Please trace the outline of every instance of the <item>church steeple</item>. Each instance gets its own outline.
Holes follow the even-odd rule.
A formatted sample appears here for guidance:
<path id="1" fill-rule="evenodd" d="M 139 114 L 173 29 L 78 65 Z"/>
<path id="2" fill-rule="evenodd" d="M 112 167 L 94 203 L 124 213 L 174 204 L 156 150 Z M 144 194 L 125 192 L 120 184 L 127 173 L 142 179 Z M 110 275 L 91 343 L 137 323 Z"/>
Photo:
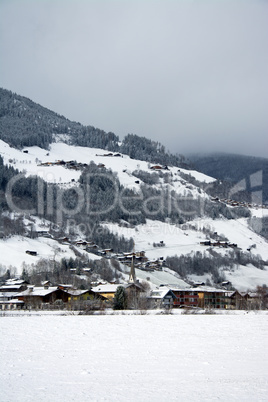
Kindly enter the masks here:
<path id="1" fill-rule="evenodd" d="M 134 245 L 133 247 L 132 260 L 131 264 L 131 268 L 129 277 L 129 281 L 127 282 L 132 283 L 136 283 L 137 279 L 136 281 L 136 276 L 134 262 L 134 258 L 135 254 L 134 249 Z"/>

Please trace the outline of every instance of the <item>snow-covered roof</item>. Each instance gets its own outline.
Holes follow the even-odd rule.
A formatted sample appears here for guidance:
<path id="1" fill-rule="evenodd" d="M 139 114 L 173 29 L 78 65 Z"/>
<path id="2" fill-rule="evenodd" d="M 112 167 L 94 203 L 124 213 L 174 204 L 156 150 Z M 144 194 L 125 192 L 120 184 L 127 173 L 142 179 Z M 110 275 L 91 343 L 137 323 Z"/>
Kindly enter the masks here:
<path id="1" fill-rule="evenodd" d="M 9 284 L 11 285 L 4 285 L 0 287 L 1 290 L 5 290 L 8 291 L 12 289 L 16 289 L 18 290 L 23 286 L 20 284 L 16 284 L 18 285 Z"/>
<path id="2" fill-rule="evenodd" d="M 258 294 L 256 292 L 252 292 L 250 291 L 246 293 L 248 294 L 247 295 L 252 298 L 254 298 L 258 297 Z"/>
<path id="3" fill-rule="evenodd" d="M 88 292 L 88 290 L 74 289 L 66 289 L 63 291 L 72 296 L 80 296 Z"/>
<path id="4" fill-rule="evenodd" d="M 0 299 L 12 298 L 19 293 L 16 291 L 14 292 L 0 292 Z"/>
<path id="5" fill-rule="evenodd" d="M 72 289 L 75 287 L 71 284 L 59 284 L 58 286 L 65 289 Z"/>
<path id="6" fill-rule="evenodd" d="M 198 292 L 202 292 L 206 293 L 213 292 L 222 293 L 226 293 L 226 290 L 220 289 L 215 288 L 207 286 L 201 286 L 199 287 L 193 288 L 193 291 Z"/>
<path id="7" fill-rule="evenodd" d="M 191 292 L 209 292 L 228 293 L 233 293 L 233 291 L 228 291 L 223 289 L 213 288 L 215 287 L 203 286 L 195 287 L 183 288 L 170 285 L 168 285 L 168 288 L 172 290 L 177 292 L 179 291 L 186 292 L 184 291 Z"/>
<path id="8" fill-rule="evenodd" d="M 32 287 L 28 288 L 24 291 L 21 292 L 16 295 L 19 296 L 45 296 L 54 292 L 58 290 L 58 287 L 56 286 L 52 287 L 50 287 L 46 289 L 43 287 Z"/>
<path id="9" fill-rule="evenodd" d="M 91 290 L 96 293 L 115 293 L 117 289 L 118 286 L 125 286 L 122 284 L 106 284 L 104 285 L 99 285 L 95 287 L 94 286 Z"/>
<path id="10" fill-rule="evenodd" d="M 162 299 L 170 292 L 175 298 L 175 296 L 170 288 L 166 287 L 161 287 L 161 288 L 153 290 L 150 295 L 150 298 L 158 299 Z"/>
<path id="11" fill-rule="evenodd" d="M 21 285 L 26 283 L 23 279 L 13 278 L 14 279 L 10 279 L 6 280 L 5 285 L 11 286 L 12 284 L 12 286 L 17 285 Z"/>
<path id="12" fill-rule="evenodd" d="M 171 286 L 167 286 L 173 291 L 179 292 L 177 291 L 186 292 L 184 291 L 189 292 L 197 292 L 196 288 L 197 289 L 198 288 L 187 287 L 189 288 L 183 288 L 170 285 Z"/>
<path id="13" fill-rule="evenodd" d="M 50 287 L 51 283 L 49 280 L 44 280 L 46 281 L 42 281 L 41 284 L 42 286 L 49 285 Z"/>

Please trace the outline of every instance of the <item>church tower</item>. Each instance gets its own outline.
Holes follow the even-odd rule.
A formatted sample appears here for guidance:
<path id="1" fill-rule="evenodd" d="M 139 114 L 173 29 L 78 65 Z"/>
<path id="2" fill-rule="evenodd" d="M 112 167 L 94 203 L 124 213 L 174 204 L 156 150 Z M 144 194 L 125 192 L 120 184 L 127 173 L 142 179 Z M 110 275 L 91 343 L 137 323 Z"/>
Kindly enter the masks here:
<path id="1" fill-rule="evenodd" d="M 127 282 L 132 283 L 136 284 L 135 283 L 137 282 L 136 277 L 134 262 L 134 258 L 135 254 L 134 249 L 134 245 L 133 247 L 132 260 L 131 264 L 131 268 L 129 277 L 129 281 Z"/>
<path id="2" fill-rule="evenodd" d="M 131 268 L 129 277 L 129 281 L 127 282 L 132 283 L 136 283 L 136 277 L 134 263 L 134 256 L 132 256 Z"/>

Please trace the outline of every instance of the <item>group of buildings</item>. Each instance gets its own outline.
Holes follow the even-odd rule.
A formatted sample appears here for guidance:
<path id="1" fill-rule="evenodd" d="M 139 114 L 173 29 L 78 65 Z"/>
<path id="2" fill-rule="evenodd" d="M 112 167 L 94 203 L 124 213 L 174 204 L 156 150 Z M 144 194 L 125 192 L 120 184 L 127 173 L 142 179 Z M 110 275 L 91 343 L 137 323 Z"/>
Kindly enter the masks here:
<path id="1" fill-rule="evenodd" d="M 267 205 L 252 203 L 243 201 L 239 201 L 231 199 L 229 199 L 223 198 L 225 199 L 221 199 L 218 197 L 212 197 L 211 200 L 215 202 L 221 202 L 233 207 L 237 207 L 256 208 L 267 208 Z"/>
<path id="2" fill-rule="evenodd" d="M 172 285 L 166 286 L 164 285 L 152 290 L 144 288 L 144 284 L 139 282 L 135 276 L 135 271 L 131 267 L 130 277 L 128 283 L 121 284 L 109 283 L 99 283 L 89 289 L 84 290 L 76 289 L 71 285 L 61 284 L 54 286 L 48 281 L 43 282 L 41 286 L 33 286 L 20 279 L 10 279 L 0 286 L 0 310 L 37 309 L 87 309 L 94 304 L 96 309 L 112 307 L 115 294 L 119 286 L 123 286 L 129 299 L 128 308 L 137 309 L 169 309 L 173 308 L 204 309 L 258 309 L 262 308 L 262 301 L 257 293 L 249 292 L 245 292 L 231 291 L 204 286 L 184 288 L 178 288 Z"/>
<path id="3" fill-rule="evenodd" d="M 119 286 L 123 287 L 128 301 L 127 308 L 134 309 L 153 309 L 162 308 L 169 309 L 173 308 L 204 309 L 259 309 L 268 307 L 268 292 L 266 287 L 264 293 L 260 294 L 256 292 L 239 292 L 236 290 L 229 290 L 210 287 L 200 283 L 193 286 L 187 285 L 183 288 L 179 288 L 175 285 L 162 285 L 151 290 L 148 282 L 140 283 L 136 276 L 134 259 L 138 257 L 133 252 L 126 256 L 130 259 L 130 271 L 128 281 L 120 284 L 116 283 L 98 283 L 91 286 L 90 289 L 76 289 L 72 285 L 64 284 L 53 285 L 50 281 L 45 281 L 39 286 L 34 286 L 21 279 L 9 279 L 0 285 L 0 310 L 27 309 L 35 308 L 38 309 L 51 309 L 55 308 L 72 309 L 88 309 L 93 306 L 97 309 L 109 307 L 113 307 L 114 301 Z M 140 257 L 145 258 L 142 252 Z"/>

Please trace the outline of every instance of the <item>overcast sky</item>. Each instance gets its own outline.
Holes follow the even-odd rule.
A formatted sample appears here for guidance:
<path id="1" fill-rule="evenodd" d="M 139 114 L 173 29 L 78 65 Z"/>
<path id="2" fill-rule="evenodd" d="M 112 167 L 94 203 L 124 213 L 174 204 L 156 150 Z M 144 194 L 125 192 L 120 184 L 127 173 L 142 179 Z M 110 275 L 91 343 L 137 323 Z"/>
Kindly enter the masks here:
<path id="1" fill-rule="evenodd" d="M 0 0 L 0 86 L 24 96 L 72 120 L 113 132 L 122 139 L 127 133 L 135 133 L 161 142 L 173 153 L 221 151 L 268 157 L 268 0 L 262 0 L 67 0 Z"/>

